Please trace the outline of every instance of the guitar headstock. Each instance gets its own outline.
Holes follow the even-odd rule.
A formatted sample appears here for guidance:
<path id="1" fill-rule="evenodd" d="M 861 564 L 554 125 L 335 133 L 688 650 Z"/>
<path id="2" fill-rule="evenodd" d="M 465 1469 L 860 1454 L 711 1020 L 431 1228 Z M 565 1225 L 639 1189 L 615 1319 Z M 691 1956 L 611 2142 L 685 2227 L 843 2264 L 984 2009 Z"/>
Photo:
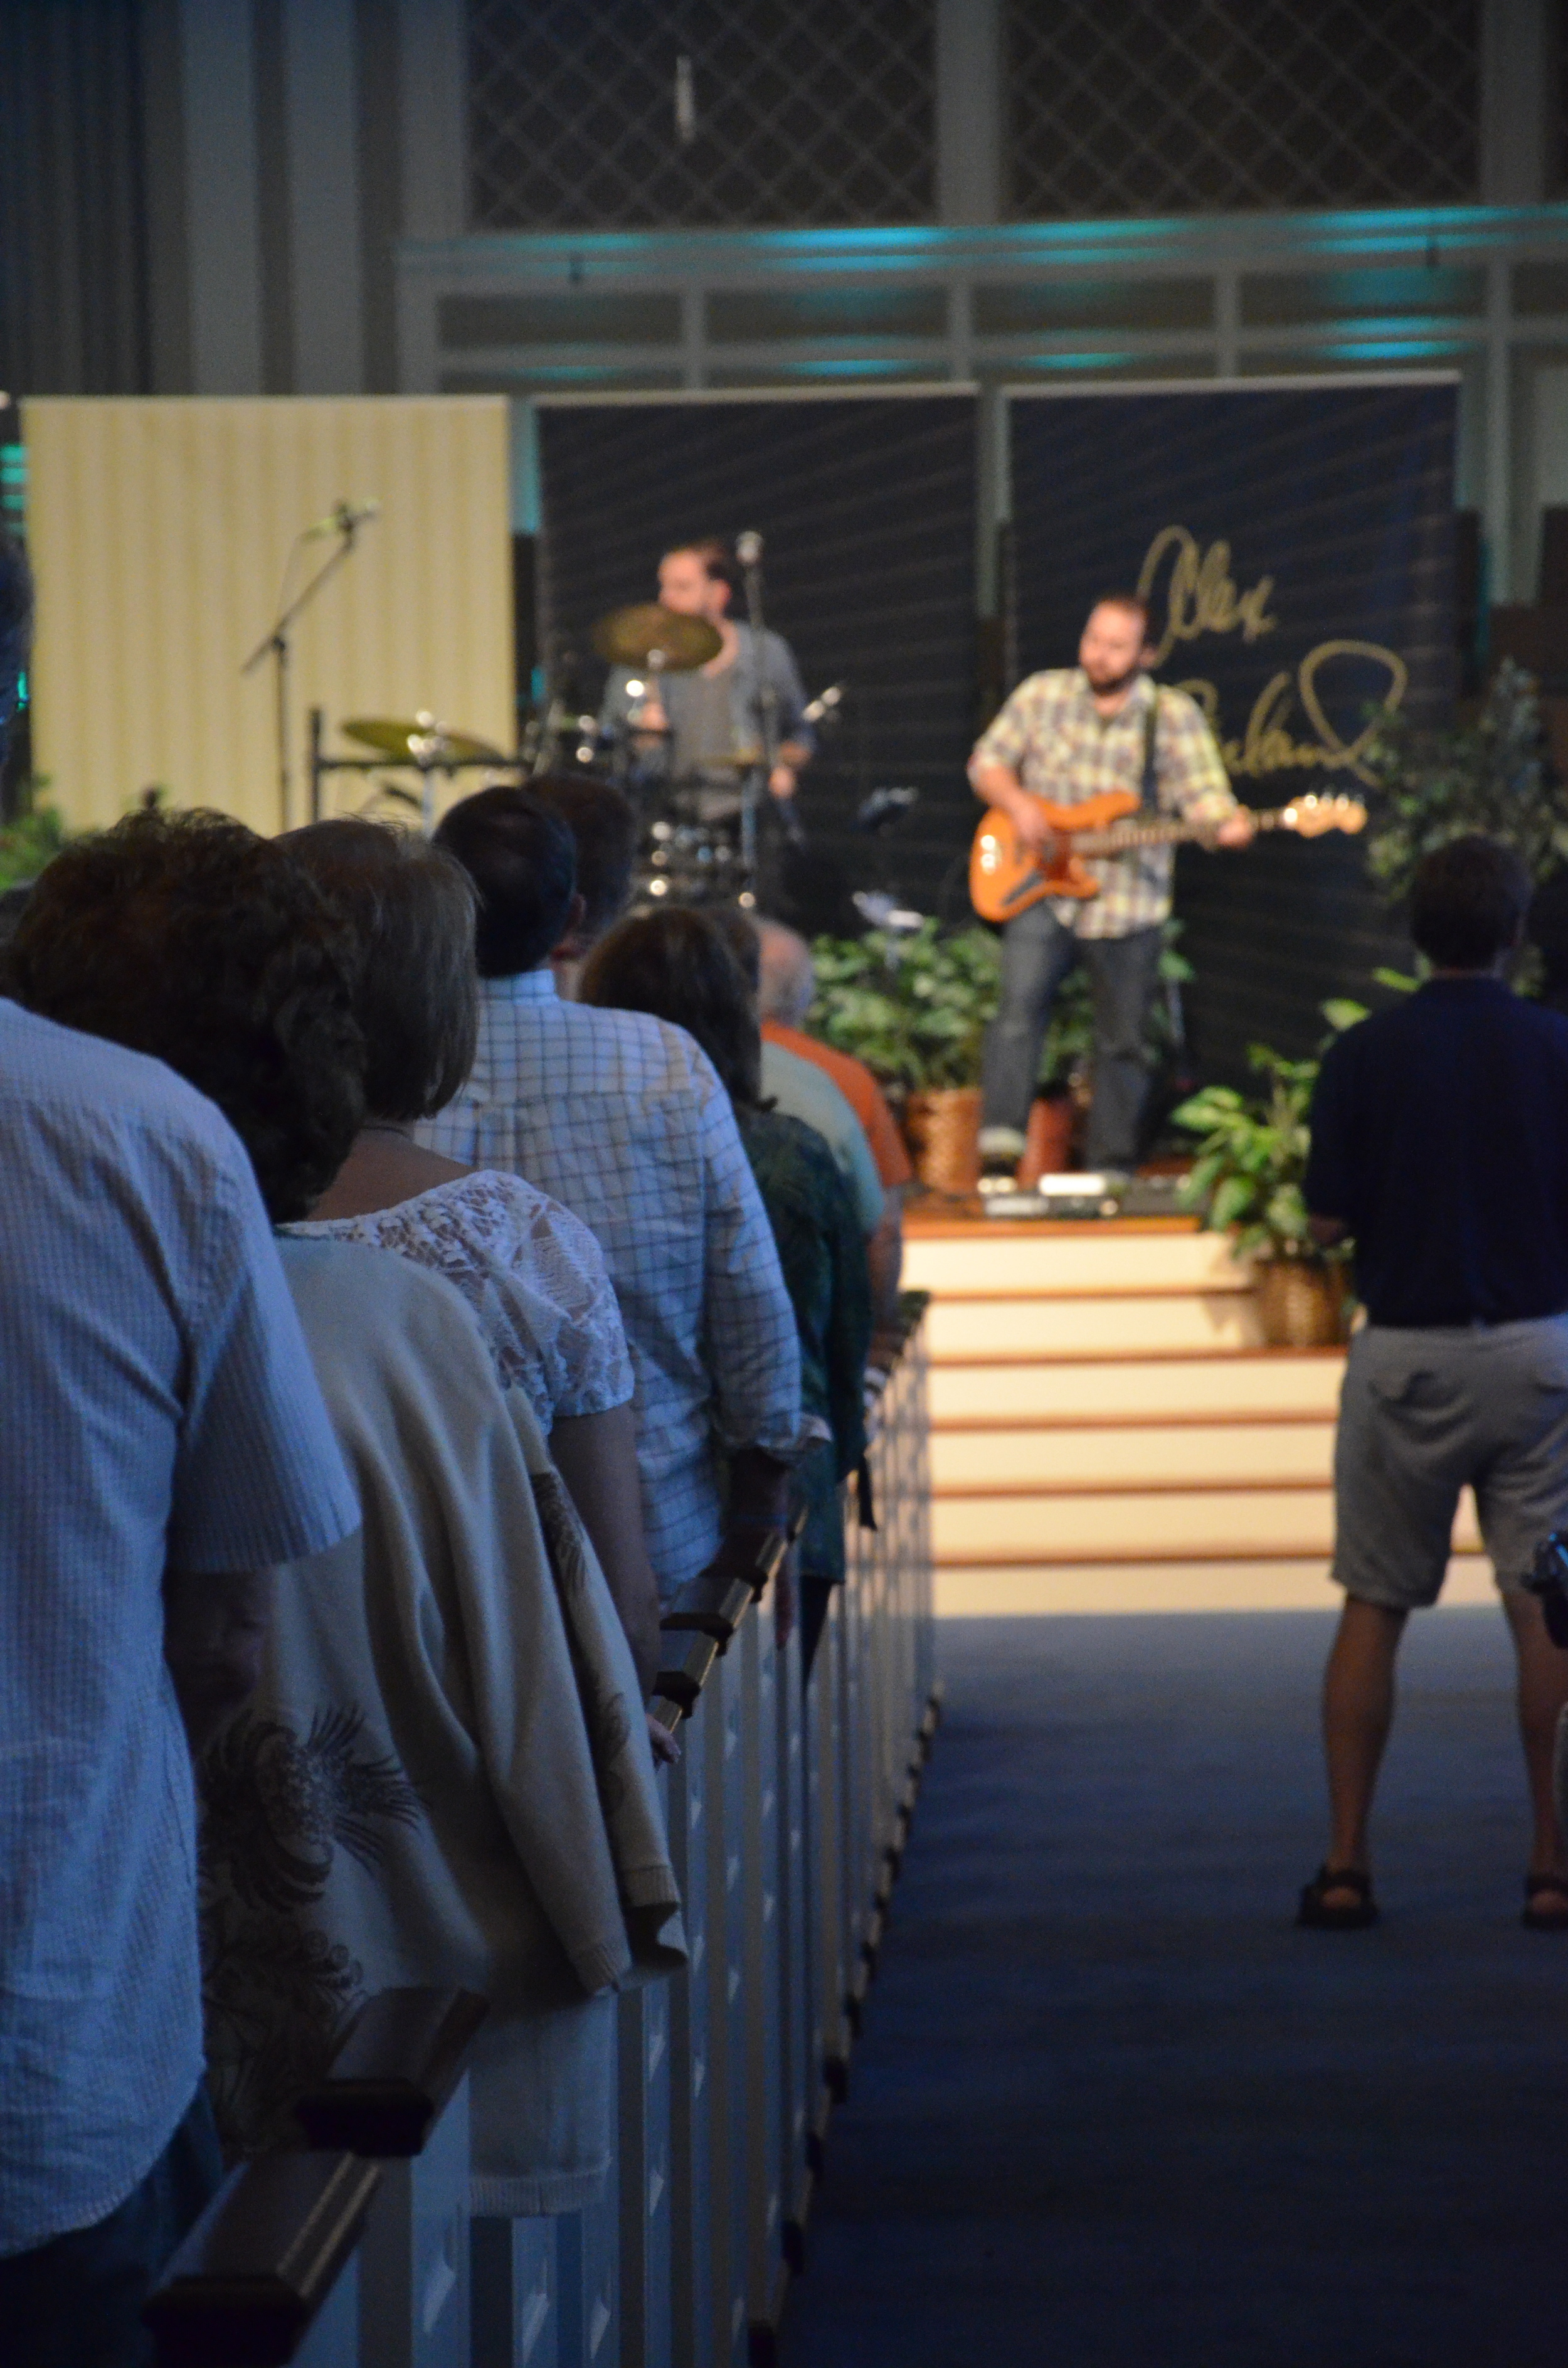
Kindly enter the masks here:
<path id="1" fill-rule="evenodd" d="M 1309 794 L 1294 800 L 1280 813 L 1280 825 L 1308 838 L 1336 830 L 1354 835 L 1364 829 L 1368 819 L 1366 807 L 1360 801 L 1343 794 L 1325 796 Z"/>

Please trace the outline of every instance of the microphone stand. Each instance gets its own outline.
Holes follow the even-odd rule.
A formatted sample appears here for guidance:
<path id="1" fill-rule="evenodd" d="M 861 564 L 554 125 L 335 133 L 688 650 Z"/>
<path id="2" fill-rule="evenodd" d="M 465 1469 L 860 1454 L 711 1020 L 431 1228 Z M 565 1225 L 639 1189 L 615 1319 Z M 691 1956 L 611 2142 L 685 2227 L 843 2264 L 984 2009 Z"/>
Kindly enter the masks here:
<path id="1" fill-rule="evenodd" d="M 346 503 L 340 504 L 336 517 L 337 546 L 292 601 L 288 600 L 288 586 L 298 555 L 312 529 L 301 530 L 291 544 L 279 596 L 279 610 L 273 625 L 246 659 L 241 669 L 242 678 L 250 676 L 270 654 L 274 662 L 274 695 L 280 827 L 286 831 L 291 825 L 291 774 L 289 753 L 288 684 L 290 654 L 290 632 L 292 624 L 325 582 L 346 562 L 355 549 L 359 520 Z"/>
<path id="2" fill-rule="evenodd" d="M 767 794 L 777 763 L 779 741 L 778 717 L 778 694 L 766 668 L 765 631 L 761 579 L 762 538 L 751 532 L 737 538 L 736 549 L 744 581 L 748 624 L 752 632 L 758 676 L 762 746 L 761 790 L 755 771 L 748 773 L 743 789 L 741 853 L 745 898 L 756 905 L 757 814 L 760 794 Z M 781 824 L 791 841 L 800 841 L 800 825 L 792 811 L 780 812 Z"/>

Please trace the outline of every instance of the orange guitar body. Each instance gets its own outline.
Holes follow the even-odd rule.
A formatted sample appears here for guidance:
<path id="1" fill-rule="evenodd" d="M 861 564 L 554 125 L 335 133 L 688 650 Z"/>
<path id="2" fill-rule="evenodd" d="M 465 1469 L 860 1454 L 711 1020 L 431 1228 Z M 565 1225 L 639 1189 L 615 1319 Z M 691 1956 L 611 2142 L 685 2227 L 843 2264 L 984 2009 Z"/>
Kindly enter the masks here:
<path id="1" fill-rule="evenodd" d="M 1070 806 L 1040 800 L 1041 811 L 1056 837 L 1048 854 L 1039 856 L 1022 844 L 1011 816 L 996 807 L 988 809 L 976 832 L 971 848 L 969 879 L 971 902 L 980 917 L 992 922 L 1008 921 L 1047 895 L 1089 899 L 1099 893 L 1099 884 L 1072 848 L 1074 833 L 1106 828 L 1137 812 L 1141 801 L 1135 793 L 1111 791 Z"/>

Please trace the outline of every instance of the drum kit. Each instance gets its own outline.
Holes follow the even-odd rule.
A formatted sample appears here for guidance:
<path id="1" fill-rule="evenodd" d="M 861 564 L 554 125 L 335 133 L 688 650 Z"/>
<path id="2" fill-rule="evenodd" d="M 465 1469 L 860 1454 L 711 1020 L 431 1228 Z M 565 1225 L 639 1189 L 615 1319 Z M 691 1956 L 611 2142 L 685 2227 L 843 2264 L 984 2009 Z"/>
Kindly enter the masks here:
<path id="1" fill-rule="evenodd" d="M 369 806 L 385 798 L 417 810 L 426 832 L 434 828 L 437 782 L 478 771 L 482 787 L 590 764 L 619 782 L 637 802 L 651 754 L 671 741 L 671 729 L 656 704 L 661 676 L 695 672 L 719 655 L 723 645 L 719 631 L 705 620 L 646 601 L 602 615 L 591 631 L 592 646 L 603 660 L 637 677 L 627 686 L 633 700 L 623 723 L 608 727 L 556 694 L 528 727 L 519 751 L 510 756 L 482 737 L 451 728 L 424 710 L 410 719 L 359 716 L 344 722 L 343 735 L 369 755 L 333 756 L 324 750 L 324 715 L 319 708 L 311 712 L 308 759 L 312 818 L 322 815 L 326 776 L 354 771 L 374 779 Z M 752 881 L 744 832 L 737 836 L 730 814 L 705 814 L 700 803 L 662 788 L 646 819 L 635 894 L 640 901 L 730 905 L 751 902 Z M 759 746 L 707 761 L 736 775 L 735 797 L 712 802 L 737 811 L 764 765 Z M 412 771 L 420 777 L 417 793 L 388 776 Z"/>

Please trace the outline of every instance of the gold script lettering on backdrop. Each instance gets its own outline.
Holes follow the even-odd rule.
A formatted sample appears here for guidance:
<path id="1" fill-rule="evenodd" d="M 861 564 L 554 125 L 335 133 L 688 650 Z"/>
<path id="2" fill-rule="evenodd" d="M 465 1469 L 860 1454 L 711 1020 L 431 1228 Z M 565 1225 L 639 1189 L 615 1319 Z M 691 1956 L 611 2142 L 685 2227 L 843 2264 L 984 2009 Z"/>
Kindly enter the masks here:
<path id="1" fill-rule="evenodd" d="M 1149 607 L 1151 635 L 1159 628 L 1150 664 L 1158 668 L 1177 642 L 1194 641 L 1205 632 L 1223 634 L 1237 631 L 1250 643 L 1275 630 L 1276 620 L 1267 611 L 1275 579 L 1265 575 L 1248 591 L 1239 591 L 1230 573 L 1231 552 L 1228 541 L 1220 539 L 1202 551 L 1190 532 L 1179 524 L 1164 528 L 1151 543 L 1138 578 L 1137 594 Z M 1161 574 L 1168 566 L 1162 590 Z"/>
<path id="2" fill-rule="evenodd" d="M 1399 655 L 1384 646 L 1353 639 L 1336 639 L 1320 643 L 1303 658 L 1294 674 L 1282 669 L 1272 676 L 1256 699 L 1241 739 L 1221 737 L 1217 685 L 1208 679 L 1195 678 L 1176 686 L 1197 700 L 1215 734 L 1228 774 L 1252 778 L 1291 769 L 1347 769 L 1365 784 L 1373 785 L 1376 778 L 1358 760 L 1376 726 L 1374 721 L 1348 742 L 1336 731 L 1324 712 L 1319 678 L 1323 668 L 1340 656 L 1367 660 L 1387 670 L 1388 684 L 1380 706 L 1398 708 L 1408 684 L 1408 668 Z M 1317 740 L 1312 743 L 1293 738 L 1287 724 L 1293 698 L 1298 699 Z"/>

